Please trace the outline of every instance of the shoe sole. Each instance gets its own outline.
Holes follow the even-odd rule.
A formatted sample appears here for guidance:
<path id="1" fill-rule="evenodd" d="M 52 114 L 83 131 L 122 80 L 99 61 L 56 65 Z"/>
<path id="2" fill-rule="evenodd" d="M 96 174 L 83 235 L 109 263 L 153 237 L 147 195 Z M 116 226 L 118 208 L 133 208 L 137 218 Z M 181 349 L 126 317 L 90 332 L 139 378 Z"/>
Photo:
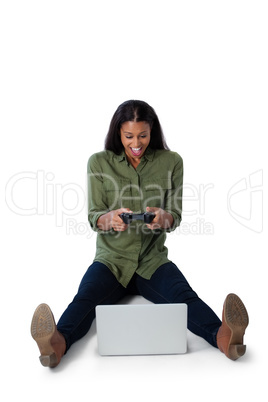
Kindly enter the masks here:
<path id="1" fill-rule="evenodd" d="M 40 304 L 36 309 L 33 316 L 31 326 L 31 334 L 34 340 L 36 341 L 41 352 L 41 356 L 39 358 L 42 365 L 46 367 L 54 367 L 58 364 L 58 360 L 51 344 L 51 339 L 56 329 L 56 326 L 53 314 L 50 309 L 48 305 L 44 304 Z"/>
<path id="2" fill-rule="evenodd" d="M 230 359 L 235 360 L 244 355 L 246 351 L 246 345 L 243 345 L 243 338 L 244 334 L 249 322 L 248 314 L 246 309 L 241 299 L 237 295 L 233 294 L 229 294 L 226 299 L 225 304 L 224 313 L 224 317 L 227 325 L 231 331 L 231 335 L 227 354 Z"/>

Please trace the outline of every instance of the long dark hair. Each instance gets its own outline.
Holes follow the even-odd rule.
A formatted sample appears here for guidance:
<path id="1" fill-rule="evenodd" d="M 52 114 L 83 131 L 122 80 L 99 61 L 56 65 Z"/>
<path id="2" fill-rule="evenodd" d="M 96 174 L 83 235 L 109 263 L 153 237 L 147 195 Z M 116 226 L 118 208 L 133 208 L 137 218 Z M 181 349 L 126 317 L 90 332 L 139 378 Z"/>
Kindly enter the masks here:
<path id="1" fill-rule="evenodd" d="M 121 141 L 120 132 L 121 125 L 125 122 L 130 121 L 140 122 L 141 121 L 147 122 L 150 126 L 151 130 L 151 136 L 150 140 L 149 147 L 153 149 L 169 149 L 165 141 L 162 129 L 158 118 L 154 110 L 150 105 L 143 101 L 137 100 L 130 100 L 121 104 L 117 109 L 112 118 L 108 132 L 105 141 L 105 150 L 110 150 L 117 154 L 120 154 L 124 148 Z"/>

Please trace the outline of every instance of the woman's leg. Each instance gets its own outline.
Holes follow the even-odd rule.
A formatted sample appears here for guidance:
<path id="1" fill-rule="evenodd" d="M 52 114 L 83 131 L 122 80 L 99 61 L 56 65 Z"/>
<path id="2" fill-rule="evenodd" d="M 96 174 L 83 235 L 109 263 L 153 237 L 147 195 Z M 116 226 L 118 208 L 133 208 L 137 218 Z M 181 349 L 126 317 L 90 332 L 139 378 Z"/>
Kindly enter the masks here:
<path id="1" fill-rule="evenodd" d="M 127 294 L 127 290 L 119 283 L 107 266 L 99 262 L 94 262 L 88 269 L 82 280 L 77 293 L 73 300 L 62 315 L 57 325 L 57 329 L 64 337 L 66 341 L 66 352 L 70 347 L 71 345 L 85 335 L 88 331 L 95 317 L 95 307 L 100 304 L 114 304 Z"/>
<path id="2" fill-rule="evenodd" d="M 56 327 L 56 325 L 53 314 L 48 305 L 42 304 L 38 306 L 32 318 L 31 331 L 32 336 L 37 343 L 41 354 L 40 359 L 41 364 L 47 367 L 56 367 L 60 362 L 62 357 L 67 351 L 73 343 L 79 339 L 87 333 L 95 316 L 95 307 L 99 304 L 113 304 L 120 300 L 128 292 L 116 279 L 109 269 L 102 263 L 94 262 L 89 268 L 83 278 L 79 287 L 78 292 L 71 303 L 62 315 Z"/>
<path id="3" fill-rule="evenodd" d="M 159 267 L 149 281 L 138 276 L 136 277 L 136 285 L 141 295 L 154 303 L 186 303 L 188 306 L 188 329 L 192 332 L 202 337 L 212 345 L 217 347 L 217 342 L 216 338 L 218 330 L 221 325 L 221 321 L 208 305 L 205 304 L 192 289 L 185 278 L 176 265 L 170 262 Z"/>

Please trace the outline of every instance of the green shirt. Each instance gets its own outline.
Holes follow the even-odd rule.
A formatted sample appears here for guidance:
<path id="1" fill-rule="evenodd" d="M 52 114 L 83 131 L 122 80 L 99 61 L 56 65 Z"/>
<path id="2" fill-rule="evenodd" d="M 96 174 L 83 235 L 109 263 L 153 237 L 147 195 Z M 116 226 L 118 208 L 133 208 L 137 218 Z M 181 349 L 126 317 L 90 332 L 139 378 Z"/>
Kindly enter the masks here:
<path id="1" fill-rule="evenodd" d="M 119 156 L 111 151 L 105 151 L 94 154 L 88 160 L 88 219 L 92 229 L 98 232 L 97 236 L 96 253 L 94 260 L 103 263 L 110 269 L 121 284 L 126 287 L 131 279 L 135 272 L 145 279 L 150 279 L 159 266 L 169 261 L 167 257 L 168 251 L 165 246 L 166 232 L 173 231 L 181 222 L 182 198 L 183 170 L 183 160 L 177 153 L 166 150 L 153 150 L 148 147 L 136 170 L 128 161 L 123 151 Z M 174 221 L 172 227 L 167 230 L 159 229 L 152 231 L 141 221 L 132 221 L 125 232 L 117 232 L 112 229 L 108 231 L 101 231 L 97 226 L 98 217 L 110 211 L 121 208 L 128 208 L 134 213 L 146 212 L 146 206 L 162 208 L 173 216 Z"/>

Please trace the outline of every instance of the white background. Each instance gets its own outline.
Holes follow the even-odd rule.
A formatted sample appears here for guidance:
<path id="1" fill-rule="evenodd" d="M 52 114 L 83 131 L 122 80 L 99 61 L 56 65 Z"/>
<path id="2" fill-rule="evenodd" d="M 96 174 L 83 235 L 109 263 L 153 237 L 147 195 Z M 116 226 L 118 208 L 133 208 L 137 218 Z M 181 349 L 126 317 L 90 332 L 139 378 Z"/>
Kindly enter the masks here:
<path id="1" fill-rule="evenodd" d="M 265 220 L 267 148 L 264 144 L 267 128 L 268 59 L 267 54 L 267 1 L 174 1 L 170 0 L 102 1 L 11 1 L 1 1 L 0 12 L 1 186 L 1 360 L 3 370 L 1 391 L 7 401 L 25 397 L 29 401 L 89 399 L 94 401 L 177 400 L 183 395 L 184 400 L 224 401 L 227 397 L 233 400 L 268 395 L 265 384 L 267 316 L 266 310 L 267 228 Z M 53 370 L 43 368 L 38 361 L 38 350 L 30 335 L 30 325 L 33 312 L 39 303 L 46 302 L 50 305 L 57 320 L 75 294 L 83 273 L 91 263 L 95 252 L 95 234 L 87 231 L 86 192 L 86 166 L 89 155 L 102 149 L 112 115 L 120 103 L 133 98 L 145 100 L 154 107 L 162 125 L 169 147 L 183 156 L 185 169 L 184 180 L 187 188 L 182 230 L 169 235 L 167 242 L 170 257 L 180 268 L 196 291 L 220 316 L 224 299 L 229 292 L 236 292 L 246 304 L 251 320 L 246 334 L 247 354 L 237 362 L 232 362 L 205 342 L 189 333 L 187 354 L 182 356 L 167 356 L 104 358 L 98 357 L 95 324 L 87 336 L 71 348 L 59 367 Z"/>

